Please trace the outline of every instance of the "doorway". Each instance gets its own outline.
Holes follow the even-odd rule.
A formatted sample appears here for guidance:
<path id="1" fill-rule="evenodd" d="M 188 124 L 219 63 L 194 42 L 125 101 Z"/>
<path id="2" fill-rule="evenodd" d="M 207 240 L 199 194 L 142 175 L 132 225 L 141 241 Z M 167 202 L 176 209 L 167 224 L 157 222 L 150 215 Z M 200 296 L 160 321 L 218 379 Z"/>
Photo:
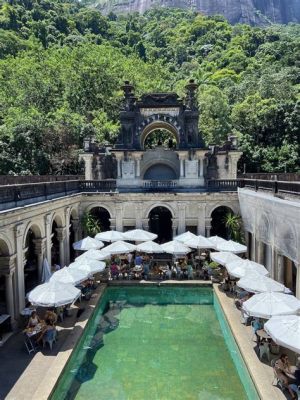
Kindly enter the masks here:
<path id="1" fill-rule="evenodd" d="M 158 238 L 155 240 L 159 243 L 164 243 L 172 240 L 172 215 L 170 211 L 165 207 L 159 206 L 151 210 L 149 214 L 149 228 L 150 232 L 157 234 Z"/>

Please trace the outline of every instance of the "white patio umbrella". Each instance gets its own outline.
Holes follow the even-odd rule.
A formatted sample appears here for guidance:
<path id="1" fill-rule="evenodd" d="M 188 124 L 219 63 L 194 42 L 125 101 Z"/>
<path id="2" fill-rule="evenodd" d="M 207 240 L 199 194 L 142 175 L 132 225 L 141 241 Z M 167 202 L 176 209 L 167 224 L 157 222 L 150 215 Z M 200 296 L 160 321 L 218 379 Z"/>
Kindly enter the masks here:
<path id="1" fill-rule="evenodd" d="M 294 315 L 287 315 L 285 316 L 273 316 L 264 326 L 264 328 L 267 332 L 277 344 L 287 348 L 297 353 L 300 353 L 300 316 Z"/>
<path id="2" fill-rule="evenodd" d="M 148 242 L 144 242 L 136 246 L 136 250 L 140 252 L 148 253 L 152 254 L 153 253 L 164 253 L 162 246 L 155 242 L 151 241 L 146 241 Z"/>
<path id="3" fill-rule="evenodd" d="M 75 258 L 75 262 L 81 260 L 89 259 L 96 260 L 100 261 L 108 258 L 108 255 L 99 250 L 92 249 L 85 252 L 79 256 Z"/>
<path id="4" fill-rule="evenodd" d="M 56 281 L 63 283 L 67 283 L 69 284 L 76 285 L 85 280 L 88 278 L 89 274 L 83 271 L 75 270 L 68 267 L 64 267 L 53 274 L 50 280 L 51 281 L 55 280 Z"/>
<path id="5" fill-rule="evenodd" d="M 225 251 L 235 253 L 233 254 L 243 253 L 247 251 L 247 247 L 246 246 L 234 241 L 230 240 L 223 243 L 218 244 L 216 249 L 219 251 Z"/>
<path id="6" fill-rule="evenodd" d="M 188 240 L 193 239 L 197 237 L 198 236 L 189 231 L 186 231 L 186 232 L 177 236 L 172 239 L 175 240 L 182 242 L 183 243 L 184 243 Z"/>
<path id="7" fill-rule="evenodd" d="M 258 293 L 266 292 L 270 291 L 273 292 L 284 292 L 286 287 L 282 284 L 266 276 L 262 276 L 261 274 L 254 270 L 253 270 L 243 277 L 237 282 L 237 286 L 238 286 L 249 292 Z"/>
<path id="8" fill-rule="evenodd" d="M 86 260 L 80 261 L 70 264 L 69 268 L 73 270 L 73 269 L 77 271 L 84 271 L 82 272 L 89 274 L 87 275 L 92 275 L 101 272 L 105 269 L 106 265 L 105 263 L 106 262 L 88 259 Z"/>
<path id="9" fill-rule="evenodd" d="M 254 271 L 262 275 L 268 275 L 269 273 L 267 269 L 262 265 L 252 261 L 239 258 L 241 259 L 237 260 L 236 260 L 226 263 L 226 268 L 229 274 L 237 278 L 241 278 L 248 275 L 250 273 Z"/>
<path id="10" fill-rule="evenodd" d="M 212 236 L 207 239 L 215 246 L 212 248 L 217 249 L 218 244 L 222 244 L 227 242 L 228 241 L 223 238 L 216 235 L 214 236 Z"/>
<path id="11" fill-rule="evenodd" d="M 84 251 L 92 249 L 99 249 L 103 247 L 104 245 L 100 240 L 94 239 L 88 236 L 88 237 L 85 238 L 77 242 L 73 243 L 73 247 L 75 250 L 79 250 Z"/>
<path id="12" fill-rule="evenodd" d="M 132 244 L 122 241 L 117 241 L 109 245 L 102 249 L 102 252 L 105 254 L 124 254 L 129 253 L 136 250 L 136 246 Z"/>
<path id="13" fill-rule="evenodd" d="M 212 248 L 214 247 L 212 243 L 209 239 L 208 239 L 203 236 L 200 235 L 193 238 L 183 242 L 185 243 L 184 244 L 189 247 L 200 249 L 207 249 Z"/>
<path id="14" fill-rule="evenodd" d="M 96 234 L 95 239 L 107 242 L 113 242 L 124 239 L 123 234 L 123 233 L 118 231 L 112 230 L 108 231 L 106 231 Z"/>
<path id="15" fill-rule="evenodd" d="M 56 307 L 65 305 L 73 302 L 81 295 L 81 291 L 72 285 L 59 282 L 55 280 L 52 280 L 48 282 L 40 285 L 33 289 L 29 294 L 28 299 L 32 304 L 36 306 L 47 307 Z"/>
<path id="16" fill-rule="evenodd" d="M 44 283 L 48 282 L 50 280 L 52 273 L 51 275 L 51 270 L 47 259 L 45 258 L 44 258 L 42 266 L 42 273 L 41 282 Z"/>
<path id="17" fill-rule="evenodd" d="M 263 292 L 265 293 L 256 294 L 248 300 L 243 303 L 243 309 L 248 315 L 265 319 L 269 319 L 273 316 L 295 314 L 299 311 L 300 307 L 300 301 L 295 297 L 291 295 L 275 292 Z"/>
<path id="18" fill-rule="evenodd" d="M 191 252 L 191 249 L 189 247 L 182 243 L 176 240 L 172 240 L 174 241 L 170 241 L 163 244 L 161 246 L 165 252 L 170 254 L 177 255 L 185 255 L 190 252 Z"/>
<path id="19" fill-rule="evenodd" d="M 123 240 L 126 240 L 140 242 L 148 241 L 156 239 L 158 235 L 141 229 L 133 229 L 135 230 L 130 230 L 124 233 L 123 234 Z"/>
<path id="20" fill-rule="evenodd" d="M 232 261 L 241 259 L 240 257 L 232 253 L 228 252 L 211 252 L 210 255 L 211 260 L 216 262 L 221 265 L 225 266 L 228 263 Z"/>

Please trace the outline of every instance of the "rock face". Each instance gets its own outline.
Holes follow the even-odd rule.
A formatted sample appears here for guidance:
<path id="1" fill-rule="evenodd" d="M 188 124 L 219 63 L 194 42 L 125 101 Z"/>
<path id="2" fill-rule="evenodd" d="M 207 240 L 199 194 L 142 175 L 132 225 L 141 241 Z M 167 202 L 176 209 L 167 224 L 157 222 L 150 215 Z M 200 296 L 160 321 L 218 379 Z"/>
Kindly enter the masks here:
<path id="1" fill-rule="evenodd" d="M 116 13 L 120 13 L 137 12 L 142 13 L 151 8 L 156 7 L 170 7 L 187 9 L 191 9 L 202 13 L 205 15 L 223 15 L 231 23 L 245 23 L 253 25 L 267 25 L 271 23 L 281 23 L 285 24 L 289 22 L 300 22 L 300 0 L 105 0 L 102 4 L 96 2 L 96 7 L 105 13 L 112 11 Z"/>

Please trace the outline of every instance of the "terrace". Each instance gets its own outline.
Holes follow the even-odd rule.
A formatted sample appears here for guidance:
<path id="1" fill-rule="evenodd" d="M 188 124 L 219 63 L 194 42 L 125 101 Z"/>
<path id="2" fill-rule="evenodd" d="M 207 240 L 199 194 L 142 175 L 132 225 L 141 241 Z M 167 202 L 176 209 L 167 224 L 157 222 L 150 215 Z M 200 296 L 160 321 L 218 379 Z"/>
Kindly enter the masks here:
<path id="1" fill-rule="evenodd" d="M 238 179 L 228 179 L 208 180 L 205 186 L 194 187 L 192 188 L 180 187 L 177 180 L 152 180 L 142 181 L 141 187 L 134 187 L 118 188 L 116 179 L 96 180 L 90 180 L 76 179 L 72 176 L 70 177 L 63 177 L 58 180 L 54 180 L 47 177 L 47 181 L 41 182 L 37 181 L 37 177 L 28 177 L 27 183 L 18 183 L 22 181 L 17 179 L 17 183 L 14 183 L 12 179 L 9 184 L 2 184 L 0 187 L 0 210 L 6 210 L 31 204 L 73 195 L 84 193 L 157 193 L 161 192 L 170 193 L 200 193 L 223 192 L 236 192 L 238 188 L 249 188 L 258 191 L 264 191 L 281 197 L 296 196 L 300 196 L 300 181 L 284 181 L 240 178 Z"/>

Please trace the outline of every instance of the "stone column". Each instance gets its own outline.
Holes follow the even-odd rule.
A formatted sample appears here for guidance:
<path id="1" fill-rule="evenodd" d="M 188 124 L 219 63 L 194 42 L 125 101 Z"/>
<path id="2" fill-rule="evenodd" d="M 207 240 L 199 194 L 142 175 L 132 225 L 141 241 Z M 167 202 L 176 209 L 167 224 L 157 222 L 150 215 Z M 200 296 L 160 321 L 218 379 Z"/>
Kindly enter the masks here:
<path id="1" fill-rule="evenodd" d="M 180 157 L 180 178 L 183 178 L 184 176 L 184 159 Z"/>
<path id="2" fill-rule="evenodd" d="M 15 318 L 18 313 L 18 307 L 16 307 L 15 301 L 16 297 L 13 286 L 13 279 L 15 271 L 15 266 L 16 254 L 10 256 L 0 256 L 0 276 L 2 273 L 5 277 L 5 294 L 6 300 L 5 298 L 6 309 L 7 313 L 11 316 L 11 321 L 13 325 Z"/>
<path id="3" fill-rule="evenodd" d="M 264 243 L 262 241 L 258 241 L 257 244 L 257 262 L 261 264 L 264 264 Z"/>
<path id="4" fill-rule="evenodd" d="M 252 235 L 251 251 L 250 259 L 253 261 L 255 261 L 256 257 L 256 237 L 254 233 Z"/>
<path id="5" fill-rule="evenodd" d="M 250 259 L 249 250 L 249 232 L 245 231 L 244 232 L 245 240 L 245 244 L 247 248 L 246 256 L 249 260 Z"/>
<path id="6" fill-rule="evenodd" d="M 140 158 L 137 158 L 136 161 L 136 177 L 139 178 L 140 176 Z"/>
<path id="7" fill-rule="evenodd" d="M 23 245 L 24 225 L 20 224 L 14 227 L 16 247 L 16 266 L 17 282 L 18 304 L 18 312 L 20 312 L 24 309 L 25 305 L 25 293 L 24 270 L 24 260 Z"/>
<path id="8" fill-rule="evenodd" d="M 52 242 L 51 238 L 52 228 L 51 224 L 52 222 L 52 216 L 51 214 L 47 214 L 44 218 L 45 218 L 45 223 L 46 241 L 46 257 L 49 264 L 51 266 L 52 261 L 51 258 L 51 254 Z"/>
<path id="9" fill-rule="evenodd" d="M 205 220 L 205 233 L 206 237 L 209 237 L 211 234 L 211 224 L 212 218 L 210 217 L 206 217 Z"/>
<path id="10" fill-rule="evenodd" d="M 84 160 L 85 164 L 85 180 L 93 180 L 93 173 L 92 169 L 93 155 L 92 153 L 86 153 L 79 156 Z"/>
<path id="11" fill-rule="evenodd" d="M 299 300 L 300 298 L 300 265 L 295 263 L 296 269 L 297 269 L 296 278 L 296 296 Z"/>
<path id="12" fill-rule="evenodd" d="M 181 234 L 185 232 L 186 223 L 185 222 L 186 203 L 182 202 L 178 202 L 178 234 Z"/>
<path id="13" fill-rule="evenodd" d="M 66 265 L 69 265 L 70 263 L 70 210 L 71 212 L 70 207 L 67 207 L 65 210 L 66 231 L 65 244 L 65 261 Z"/>
<path id="14" fill-rule="evenodd" d="M 286 283 L 283 281 L 285 280 L 284 277 L 285 272 L 284 269 L 284 258 L 282 254 L 277 253 L 277 278 L 278 282 L 282 283 L 282 284 Z"/>
<path id="15" fill-rule="evenodd" d="M 65 246 L 66 228 L 64 227 L 58 227 L 60 228 L 56 228 L 57 236 L 58 242 L 59 240 L 59 254 L 60 266 L 63 267 L 65 266 Z"/>
<path id="16" fill-rule="evenodd" d="M 118 157 L 117 160 L 117 178 L 121 178 L 121 161 Z"/>
<path id="17" fill-rule="evenodd" d="M 42 268 L 43 262 L 46 246 L 46 237 L 44 238 L 34 239 L 33 242 L 35 246 L 35 253 L 37 257 L 38 277 L 39 282 L 41 282 L 42 274 Z"/>
<path id="18" fill-rule="evenodd" d="M 116 213 L 116 230 L 122 232 L 123 232 L 123 208 L 122 204 L 118 204 L 115 209 Z"/>
<path id="19" fill-rule="evenodd" d="M 229 152 L 229 162 L 228 175 L 227 179 L 236 179 L 237 177 L 237 165 L 238 161 L 243 153 L 238 151 L 232 151 L 234 152 Z"/>
<path id="20" fill-rule="evenodd" d="M 141 203 L 136 203 L 135 206 L 135 215 L 136 221 L 135 226 L 136 224 L 136 229 L 142 229 L 142 220 L 143 204 Z"/>
<path id="21" fill-rule="evenodd" d="M 177 236 L 178 220 L 179 219 L 174 219 L 173 217 L 172 222 L 173 239 L 176 235 Z"/>
<path id="22" fill-rule="evenodd" d="M 13 275 L 15 271 L 14 268 L 9 270 L 9 272 L 5 274 L 5 289 L 6 301 L 7 311 L 11 318 L 12 323 L 16 318 L 15 319 L 14 306 L 14 300 L 13 281 Z"/>
<path id="23" fill-rule="evenodd" d="M 200 235 L 205 236 L 205 204 L 198 204 L 198 211 L 197 228 L 197 234 Z"/>

